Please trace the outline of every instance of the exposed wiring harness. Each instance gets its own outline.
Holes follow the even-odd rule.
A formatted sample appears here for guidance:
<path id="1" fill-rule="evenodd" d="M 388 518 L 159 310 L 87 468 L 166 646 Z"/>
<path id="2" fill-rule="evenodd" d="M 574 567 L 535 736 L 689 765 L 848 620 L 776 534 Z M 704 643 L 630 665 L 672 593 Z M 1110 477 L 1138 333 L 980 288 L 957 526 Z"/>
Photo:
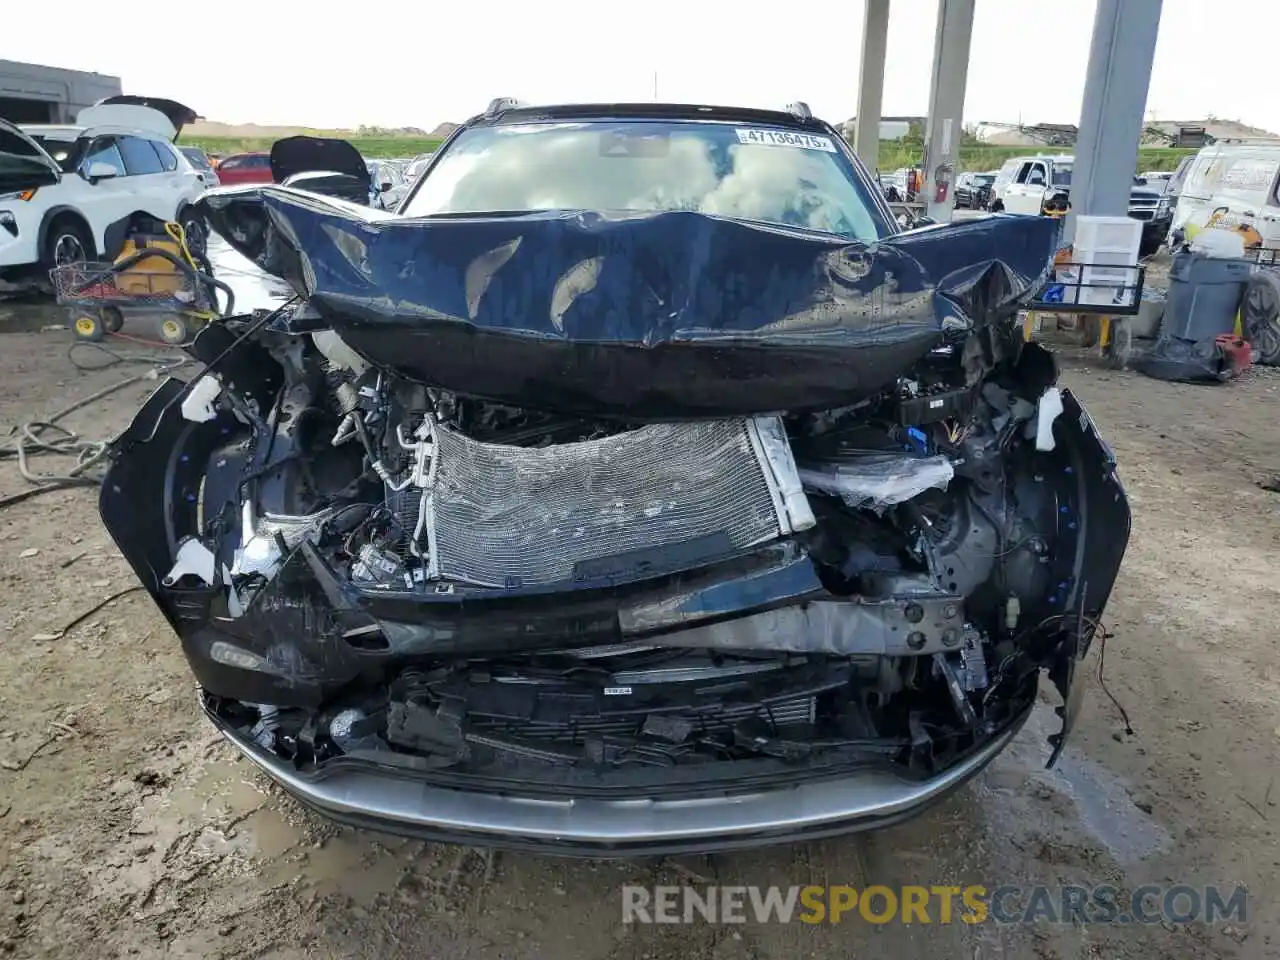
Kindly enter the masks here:
<path id="1" fill-rule="evenodd" d="M 1073 619 L 1076 623 L 1077 637 L 1082 636 L 1085 625 L 1089 627 L 1091 637 L 1098 639 L 1099 651 L 1096 676 L 1100 687 L 1119 713 L 1124 724 L 1126 734 L 1131 735 L 1135 734 L 1127 711 L 1107 685 L 1104 674 L 1106 650 L 1106 641 L 1114 636 L 1100 619 L 1080 612 L 1074 614 L 1065 613 L 1051 615 L 1033 626 L 1023 630 L 1013 638 L 1014 650 L 999 663 L 994 672 L 994 678 L 983 698 L 984 707 L 1020 657 L 1025 656 L 1021 646 L 1023 642 L 1047 627 L 1061 627 Z"/>

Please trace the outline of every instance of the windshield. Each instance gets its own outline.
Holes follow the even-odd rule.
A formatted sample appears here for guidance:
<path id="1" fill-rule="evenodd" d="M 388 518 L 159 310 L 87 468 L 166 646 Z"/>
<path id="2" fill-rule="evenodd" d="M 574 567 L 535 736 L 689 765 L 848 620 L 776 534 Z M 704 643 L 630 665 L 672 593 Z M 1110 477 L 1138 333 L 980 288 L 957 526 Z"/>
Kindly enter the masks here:
<path id="1" fill-rule="evenodd" d="M 52 176 L 47 160 L 36 151 L 27 140 L 0 125 L 0 192 L 6 192 L 12 185 L 17 184 L 20 190 L 30 189 L 27 184 L 36 185 L 48 181 Z"/>
<path id="2" fill-rule="evenodd" d="M 198 148 L 188 147 L 181 147 L 181 151 L 184 155 L 195 168 L 201 170 L 208 170 L 212 169 L 212 165 L 203 151 Z"/>
<path id="3" fill-rule="evenodd" d="M 40 145 L 59 165 L 64 173 L 71 173 L 75 171 L 78 159 L 76 139 L 60 139 L 32 134 L 30 138 Z"/>
<path id="4" fill-rule="evenodd" d="M 1072 165 L 1068 164 L 1057 163 L 1053 165 L 1052 178 L 1052 185 L 1057 186 L 1069 187 L 1071 183 Z"/>
<path id="5" fill-rule="evenodd" d="M 991 185 L 995 179 L 995 174 L 974 174 L 972 180 L 973 184 L 977 186 L 986 186 Z"/>
<path id="6" fill-rule="evenodd" d="M 687 211 L 812 229 L 856 239 L 877 239 L 881 232 L 872 202 L 848 161 L 829 137 L 776 128 L 675 121 L 594 121 L 586 122 L 543 122 L 471 128 L 453 141 L 401 213 L 408 216 L 566 210 L 667 212 Z"/>

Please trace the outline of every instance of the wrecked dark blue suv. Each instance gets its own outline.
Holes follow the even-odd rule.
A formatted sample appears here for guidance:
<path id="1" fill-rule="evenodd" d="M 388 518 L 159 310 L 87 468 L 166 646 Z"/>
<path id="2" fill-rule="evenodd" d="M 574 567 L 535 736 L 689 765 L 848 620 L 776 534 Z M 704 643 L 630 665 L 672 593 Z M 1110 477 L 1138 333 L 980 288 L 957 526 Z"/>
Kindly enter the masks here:
<path id="1" fill-rule="evenodd" d="M 192 381 L 163 384 L 118 442 L 100 506 L 106 525 L 180 638 L 212 721 L 254 762 L 303 801 L 337 820 L 464 842 L 592 854 L 722 848 L 873 827 L 906 817 L 977 772 L 1012 739 L 1030 712 L 1044 671 L 1065 699 L 1063 734 L 1079 700 L 1078 674 L 1126 548 L 1130 515 L 1109 451 L 1042 348 L 1022 341 L 1015 313 L 1045 278 L 1057 224 L 1036 218 L 1002 218 L 901 233 L 869 176 L 837 134 L 799 104 L 785 112 L 655 104 L 530 108 L 499 101 L 444 143 L 397 215 L 366 211 L 277 185 L 213 191 L 201 211 L 225 239 L 298 293 L 285 310 L 213 324 L 190 347 L 207 368 Z"/>

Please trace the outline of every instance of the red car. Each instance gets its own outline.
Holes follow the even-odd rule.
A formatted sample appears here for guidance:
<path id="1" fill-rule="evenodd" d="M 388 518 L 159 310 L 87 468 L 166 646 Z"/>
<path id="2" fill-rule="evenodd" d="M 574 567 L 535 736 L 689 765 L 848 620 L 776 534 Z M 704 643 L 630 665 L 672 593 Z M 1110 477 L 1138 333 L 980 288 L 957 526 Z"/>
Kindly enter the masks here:
<path id="1" fill-rule="evenodd" d="M 274 183 L 269 152 L 255 152 L 229 155 L 218 163 L 216 170 L 220 184 L 225 185 L 235 184 Z"/>

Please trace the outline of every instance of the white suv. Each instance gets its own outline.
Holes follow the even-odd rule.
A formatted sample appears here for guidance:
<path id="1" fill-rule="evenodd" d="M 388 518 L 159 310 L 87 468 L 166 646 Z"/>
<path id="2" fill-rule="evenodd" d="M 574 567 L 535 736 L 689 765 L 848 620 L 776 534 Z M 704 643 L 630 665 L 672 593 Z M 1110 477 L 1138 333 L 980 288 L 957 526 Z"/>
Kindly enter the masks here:
<path id="1" fill-rule="evenodd" d="M 196 247 L 202 247 L 203 229 L 189 207 L 211 185 L 172 144 L 183 124 L 195 119 L 194 111 L 170 101 L 118 95 L 80 112 L 75 126 L 4 125 L 0 139 L 0 275 L 16 273 L 35 265 L 47 268 L 84 259 L 113 259 L 120 251 L 131 226 L 145 219 L 182 222 Z M 36 177 L 43 185 L 18 189 L 22 170 L 35 171 L 37 165 L 42 173 L 55 172 L 56 178 Z"/>

